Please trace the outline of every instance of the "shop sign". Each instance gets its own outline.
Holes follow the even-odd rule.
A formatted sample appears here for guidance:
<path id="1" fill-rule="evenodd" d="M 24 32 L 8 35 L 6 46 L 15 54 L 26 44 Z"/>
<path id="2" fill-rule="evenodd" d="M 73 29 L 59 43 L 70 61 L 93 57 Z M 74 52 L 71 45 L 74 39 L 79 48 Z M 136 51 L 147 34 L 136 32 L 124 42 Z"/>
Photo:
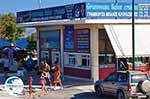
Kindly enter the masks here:
<path id="1" fill-rule="evenodd" d="M 65 29 L 64 33 L 65 31 L 64 35 L 65 49 L 65 51 L 69 51 L 74 49 L 74 27 L 72 26 L 67 26 L 66 25 Z"/>
<path id="2" fill-rule="evenodd" d="M 86 17 L 90 19 L 128 19 L 132 18 L 132 3 L 130 2 L 125 2 L 123 3 L 87 3 L 86 6 L 86 15 L 87 15 Z M 135 18 L 140 19 L 149 19 L 150 17 L 150 2 L 145 4 L 136 2 L 135 5 Z"/>
<path id="3" fill-rule="evenodd" d="M 90 48 L 90 34 L 89 29 L 78 29 L 80 30 L 76 30 L 76 38 L 77 36 L 76 41 L 76 43 L 77 47 L 76 45 L 77 51 L 78 52 L 89 52 Z"/>
<path id="4" fill-rule="evenodd" d="M 15 96 L 22 96 L 23 94 L 24 86 L 23 82 L 19 77 L 15 76 L 12 76 L 8 78 L 5 83 L 5 90 L 6 90 L 8 94 Z"/>
<path id="5" fill-rule="evenodd" d="M 33 10 L 27 11 L 17 12 L 17 23 L 30 22 L 44 21 L 55 20 L 67 19 L 80 18 L 84 18 L 85 16 L 85 3 L 77 3 L 79 4 L 74 4 L 63 6 L 48 8 Z"/>

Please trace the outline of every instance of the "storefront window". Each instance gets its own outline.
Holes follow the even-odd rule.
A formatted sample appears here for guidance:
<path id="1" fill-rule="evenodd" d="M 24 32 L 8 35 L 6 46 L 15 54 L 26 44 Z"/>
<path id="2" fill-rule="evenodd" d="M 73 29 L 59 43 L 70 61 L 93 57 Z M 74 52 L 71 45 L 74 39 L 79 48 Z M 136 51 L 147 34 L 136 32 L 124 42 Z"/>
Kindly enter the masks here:
<path id="1" fill-rule="evenodd" d="M 47 50 L 48 48 L 55 49 L 59 49 L 60 47 L 60 31 L 58 30 L 51 30 L 47 31 L 41 31 L 40 34 L 40 49 L 43 50 Z"/>
<path id="2" fill-rule="evenodd" d="M 105 29 L 100 29 L 99 32 L 99 62 L 100 68 L 111 67 L 116 65 L 114 65 L 115 63 L 115 56 L 113 55 L 115 55 L 110 41 L 106 32 Z"/>
<path id="3" fill-rule="evenodd" d="M 82 55 L 81 53 L 81 55 L 78 53 L 66 53 L 65 56 L 65 61 L 64 59 L 65 63 L 65 66 L 73 67 L 78 68 L 88 68 L 90 64 L 90 55 Z"/>
<path id="4" fill-rule="evenodd" d="M 89 65 L 89 56 L 87 55 L 83 55 L 81 56 L 82 58 L 82 62 L 81 66 L 86 67 L 90 66 Z"/>
<path id="5" fill-rule="evenodd" d="M 136 67 L 140 66 L 144 66 L 148 64 L 150 64 L 150 57 L 135 57 L 135 65 Z M 132 65 L 132 58 L 127 58 L 128 59 L 128 63 L 129 61 Z"/>
<path id="6" fill-rule="evenodd" d="M 115 58 L 113 54 L 100 54 L 99 57 L 99 63 L 102 64 L 114 64 L 115 62 L 114 58 Z"/>
<path id="7" fill-rule="evenodd" d="M 74 55 L 69 55 L 69 65 L 75 65 L 76 61 L 76 56 Z"/>

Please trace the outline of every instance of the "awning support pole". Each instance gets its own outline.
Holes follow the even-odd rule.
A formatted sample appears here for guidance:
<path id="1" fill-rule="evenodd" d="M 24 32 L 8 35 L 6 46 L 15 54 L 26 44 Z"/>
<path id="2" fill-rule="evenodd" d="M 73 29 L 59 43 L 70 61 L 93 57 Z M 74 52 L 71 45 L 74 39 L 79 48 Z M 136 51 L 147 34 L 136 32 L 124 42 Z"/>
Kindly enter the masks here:
<path id="1" fill-rule="evenodd" d="M 135 20 L 134 13 L 134 0 L 132 0 L 132 69 L 135 70 L 135 25 L 134 18 Z"/>

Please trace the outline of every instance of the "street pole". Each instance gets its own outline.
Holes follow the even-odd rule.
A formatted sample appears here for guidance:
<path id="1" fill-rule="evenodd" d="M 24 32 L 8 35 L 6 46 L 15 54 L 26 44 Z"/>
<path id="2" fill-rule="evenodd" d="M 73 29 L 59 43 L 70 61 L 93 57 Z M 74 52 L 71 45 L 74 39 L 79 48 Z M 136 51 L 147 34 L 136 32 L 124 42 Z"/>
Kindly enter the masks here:
<path id="1" fill-rule="evenodd" d="M 132 69 L 135 70 L 135 22 L 134 9 L 135 9 L 134 6 L 134 0 L 132 0 L 132 67 L 133 65 Z"/>
<path id="2" fill-rule="evenodd" d="M 38 4 L 40 10 L 41 7 L 41 0 L 38 0 Z"/>

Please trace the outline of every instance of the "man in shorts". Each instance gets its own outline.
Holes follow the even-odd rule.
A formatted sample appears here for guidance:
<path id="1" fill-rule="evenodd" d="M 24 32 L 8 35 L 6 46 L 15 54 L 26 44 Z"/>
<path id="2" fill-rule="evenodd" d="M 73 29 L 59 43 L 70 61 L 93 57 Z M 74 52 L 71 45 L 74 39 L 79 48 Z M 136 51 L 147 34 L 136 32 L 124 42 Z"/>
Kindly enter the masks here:
<path id="1" fill-rule="evenodd" d="M 46 61 L 42 61 L 42 63 L 40 71 L 43 73 L 45 80 L 48 80 L 50 87 L 52 85 L 51 81 L 50 72 L 50 66 Z"/>

